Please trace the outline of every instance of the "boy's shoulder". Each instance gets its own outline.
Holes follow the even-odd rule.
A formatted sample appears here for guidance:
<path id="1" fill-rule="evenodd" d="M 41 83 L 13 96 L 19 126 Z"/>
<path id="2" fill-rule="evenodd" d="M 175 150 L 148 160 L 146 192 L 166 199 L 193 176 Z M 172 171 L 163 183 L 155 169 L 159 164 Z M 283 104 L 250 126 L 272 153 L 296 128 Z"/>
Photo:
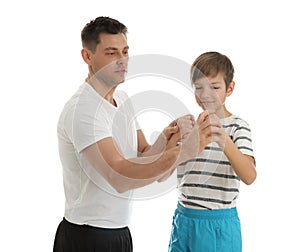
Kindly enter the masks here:
<path id="1" fill-rule="evenodd" d="M 237 115 L 232 114 L 231 116 L 223 119 L 222 122 L 222 123 L 224 126 L 229 125 L 239 127 L 245 127 L 249 128 L 249 123 L 245 120 L 239 116 Z"/>

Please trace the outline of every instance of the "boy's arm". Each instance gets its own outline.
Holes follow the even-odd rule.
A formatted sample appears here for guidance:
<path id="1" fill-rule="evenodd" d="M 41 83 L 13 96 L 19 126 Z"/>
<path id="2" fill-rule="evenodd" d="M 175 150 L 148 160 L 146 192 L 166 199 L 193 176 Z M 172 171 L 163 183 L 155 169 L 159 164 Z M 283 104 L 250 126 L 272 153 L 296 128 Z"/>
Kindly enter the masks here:
<path id="1" fill-rule="evenodd" d="M 242 153 L 237 147 L 231 139 L 226 133 L 223 128 L 221 124 L 219 124 L 218 128 L 213 134 L 213 141 L 217 142 L 220 147 L 224 152 L 232 166 L 236 174 L 245 184 L 249 185 L 253 183 L 256 179 L 256 175 L 255 162 L 253 157 Z M 216 120 L 216 114 L 210 114 L 209 116 L 210 120 Z"/>
<path id="2" fill-rule="evenodd" d="M 232 166 L 234 170 L 237 175 L 244 183 L 248 185 L 252 184 L 255 180 L 256 179 L 256 175 L 255 162 L 253 157 L 242 153 L 236 146 L 228 135 L 226 133 L 225 145 L 224 152 Z"/>

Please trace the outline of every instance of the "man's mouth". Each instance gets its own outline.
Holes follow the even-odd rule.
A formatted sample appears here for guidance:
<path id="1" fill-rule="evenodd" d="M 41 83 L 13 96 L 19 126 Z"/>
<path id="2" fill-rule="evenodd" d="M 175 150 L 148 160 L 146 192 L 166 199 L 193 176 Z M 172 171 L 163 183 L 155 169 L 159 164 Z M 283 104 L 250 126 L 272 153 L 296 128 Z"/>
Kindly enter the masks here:
<path id="1" fill-rule="evenodd" d="M 114 72 L 118 73 L 127 73 L 127 69 L 119 69 Z"/>

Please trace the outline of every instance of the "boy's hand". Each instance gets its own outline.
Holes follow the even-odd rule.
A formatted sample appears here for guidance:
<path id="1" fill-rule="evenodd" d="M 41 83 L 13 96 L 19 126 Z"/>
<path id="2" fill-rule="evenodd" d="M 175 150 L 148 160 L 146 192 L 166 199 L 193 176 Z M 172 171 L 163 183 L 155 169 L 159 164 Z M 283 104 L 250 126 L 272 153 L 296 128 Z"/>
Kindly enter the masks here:
<path id="1" fill-rule="evenodd" d="M 209 114 L 209 120 L 213 121 L 214 122 L 212 128 L 212 142 L 216 142 L 223 151 L 225 147 L 225 143 L 226 141 L 227 135 L 221 123 L 219 118 L 216 114 L 212 113 L 213 114 Z"/>
<path id="2" fill-rule="evenodd" d="M 209 113 L 206 118 L 205 120 L 207 120 L 210 122 L 211 132 L 211 142 L 216 142 L 222 150 L 225 148 L 225 144 L 227 135 L 223 128 L 223 127 L 218 116 L 214 113 Z"/>
<path id="3" fill-rule="evenodd" d="M 200 143 L 199 146 L 199 153 L 202 152 L 207 145 L 212 142 L 212 134 L 213 128 L 217 123 L 213 117 L 211 121 L 211 119 L 208 111 L 204 111 L 198 116 L 197 121 L 199 136 Z"/>
<path id="4" fill-rule="evenodd" d="M 195 157 L 199 155 L 199 154 L 205 147 L 205 146 L 211 142 L 212 135 L 211 132 L 211 123 L 209 119 L 208 121 L 208 112 L 204 111 L 206 112 L 201 113 L 198 118 L 194 126 L 190 132 L 190 133 L 185 136 L 181 143 L 181 153 L 180 157 L 182 161 L 182 162 Z"/>
<path id="5" fill-rule="evenodd" d="M 184 158 L 193 158 L 203 151 L 205 147 L 212 142 L 217 142 L 222 149 L 225 145 L 225 138 L 226 134 L 225 133 L 218 117 L 214 113 L 210 113 L 207 111 L 203 111 L 198 117 L 195 126 L 182 142 L 182 148 L 183 154 L 182 152 Z"/>

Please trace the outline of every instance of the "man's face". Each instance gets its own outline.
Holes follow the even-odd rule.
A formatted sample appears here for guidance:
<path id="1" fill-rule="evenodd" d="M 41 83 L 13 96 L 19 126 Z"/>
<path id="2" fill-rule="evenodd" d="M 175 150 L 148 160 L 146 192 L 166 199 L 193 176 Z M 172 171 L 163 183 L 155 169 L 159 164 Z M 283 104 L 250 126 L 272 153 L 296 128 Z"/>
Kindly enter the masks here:
<path id="1" fill-rule="evenodd" d="M 224 79 L 223 75 L 224 74 L 220 73 L 214 77 L 203 77 L 196 80 L 194 84 L 195 92 L 195 96 L 196 100 L 199 105 L 203 110 L 207 110 L 211 112 L 217 112 L 221 110 L 226 99 L 227 95 L 226 85 Z"/>
<path id="2" fill-rule="evenodd" d="M 90 52 L 90 63 L 89 67 L 91 76 L 95 74 L 97 79 L 109 86 L 114 86 L 124 82 L 127 71 L 128 61 L 128 54 L 129 46 L 128 48 L 126 37 L 122 34 L 113 34 L 101 33 L 100 36 L 101 39 L 99 44 L 98 44 L 94 53 Z"/>

